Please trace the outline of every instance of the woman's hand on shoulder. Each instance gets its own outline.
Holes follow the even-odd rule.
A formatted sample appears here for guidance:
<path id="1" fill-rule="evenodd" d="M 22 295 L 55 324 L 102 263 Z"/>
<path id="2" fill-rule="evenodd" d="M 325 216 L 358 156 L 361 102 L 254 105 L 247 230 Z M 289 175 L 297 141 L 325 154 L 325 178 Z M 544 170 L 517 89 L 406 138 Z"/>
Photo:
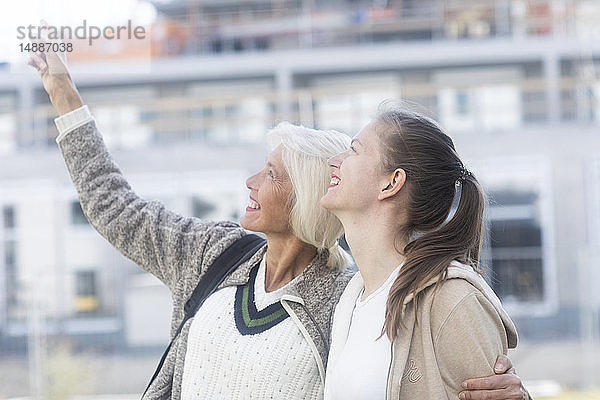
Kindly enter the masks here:
<path id="1" fill-rule="evenodd" d="M 43 51 L 31 52 L 28 64 L 35 68 L 38 72 L 41 78 L 44 89 L 48 94 L 53 105 L 60 115 L 65 114 L 82 106 L 83 102 L 72 79 L 66 64 L 66 56 L 64 52 L 53 52 L 51 47 L 49 51 Z M 57 41 L 41 37 L 36 39 L 36 41 L 47 43 Z M 43 20 L 42 25 L 48 26 Z"/>
<path id="2" fill-rule="evenodd" d="M 504 355 L 500 355 L 497 359 L 494 368 L 496 375 L 473 379 L 469 379 L 462 383 L 462 387 L 465 388 L 459 395 L 460 400 L 530 400 L 531 398 L 528 392 L 523 385 L 521 378 L 517 375 L 510 359 Z"/>

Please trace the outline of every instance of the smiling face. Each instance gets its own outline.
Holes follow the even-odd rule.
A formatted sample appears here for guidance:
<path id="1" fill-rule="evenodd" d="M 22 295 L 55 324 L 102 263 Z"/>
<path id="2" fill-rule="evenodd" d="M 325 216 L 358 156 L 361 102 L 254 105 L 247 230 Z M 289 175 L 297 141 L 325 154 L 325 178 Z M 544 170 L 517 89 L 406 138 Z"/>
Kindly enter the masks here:
<path id="1" fill-rule="evenodd" d="M 332 178 L 327 192 L 321 199 L 321 205 L 338 215 L 340 211 L 349 211 L 364 212 L 372 207 L 376 206 L 381 189 L 386 187 L 387 175 L 382 172 L 380 161 L 380 146 L 376 124 L 372 122 L 365 126 L 353 140 L 349 149 L 332 157 L 328 161 L 332 171 Z"/>
<path id="2" fill-rule="evenodd" d="M 291 233 L 289 218 L 289 200 L 293 193 L 291 181 L 284 167 L 282 156 L 283 147 L 279 145 L 269 155 L 264 168 L 247 179 L 246 184 L 250 191 L 248 206 L 240 221 L 241 225 L 246 229 L 267 234 L 287 234 Z"/>

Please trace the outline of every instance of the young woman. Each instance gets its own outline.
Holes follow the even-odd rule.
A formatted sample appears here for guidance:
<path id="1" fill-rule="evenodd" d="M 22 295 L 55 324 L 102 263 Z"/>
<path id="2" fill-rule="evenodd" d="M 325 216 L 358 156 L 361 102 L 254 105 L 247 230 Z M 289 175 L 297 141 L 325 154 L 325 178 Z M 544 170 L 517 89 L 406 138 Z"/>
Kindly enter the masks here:
<path id="1" fill-rule="evenodd" d="M 483 230 L 484 194 L 475 176 L 467 170 L 457 155 L 452 141 L 433 121 L 420 115 L 398 108 L 383 111 L 353 139 L 349 149 L 329 160 L 332 173 L 330 187 L 320 203 L 338 217 L 344 226 L 346 238 L 359 269 L 344 291 L 335 313 L 325 392 L 325 399 L 457 399 L 462 389 L 461 384 L 467 377 L 490 375 L 497 356 L 516 346 L 517 334 L 514 325 L 491 289 L 480 275 L 479 259 Z M 526 399 L 529 395 L 523 388 L 505 390 L 506 398 Z"/>

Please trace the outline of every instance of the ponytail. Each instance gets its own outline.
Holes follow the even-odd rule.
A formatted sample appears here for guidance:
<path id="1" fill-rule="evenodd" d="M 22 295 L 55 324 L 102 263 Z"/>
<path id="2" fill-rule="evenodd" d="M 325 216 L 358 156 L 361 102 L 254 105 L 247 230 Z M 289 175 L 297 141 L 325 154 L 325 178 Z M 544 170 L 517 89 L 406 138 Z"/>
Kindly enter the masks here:
<path id="1" fill-rule="evenodd" d="M 453 260 L 473 266 L 475 270 L 481 273 L 479 262 L 483 234 L 484 192 L 474 175 L 465 169 L 456 152 L 451 139 L 443 133 L 436 123 L 425 117 L 405 110 L 394 110 L 381 113 L 376 120 L 384 127 L 380 135 L 384 156 L 382 162 L 386 172 L 402 167 L 406 172 L 407 201 L 404 207 L 407 223 L 398 230 L 406 244 L 399 252 L 404 256 L 404 263 L 389 292 L 382 335 L 386 334 L 393 341 L 404 326 L 404 301 L 412 294 L 416 319 L 418 303 L 417 298 L 419 289 L 432 279 L 438 278 L 436 287 L 447 277 L 447 268 Z M 461 193 L 455 214 L 447 221 L 455 196 Z"/>
<path id="2" fill-rule="evenodd" d="M 327 265 L 334 268 L 341 269 L 351 264 L 352 266 L 353 260 L 349 253 L 344 250 L 336 241 L 335 245 L 329 249 L 329 256 L 328 260 Z"/>

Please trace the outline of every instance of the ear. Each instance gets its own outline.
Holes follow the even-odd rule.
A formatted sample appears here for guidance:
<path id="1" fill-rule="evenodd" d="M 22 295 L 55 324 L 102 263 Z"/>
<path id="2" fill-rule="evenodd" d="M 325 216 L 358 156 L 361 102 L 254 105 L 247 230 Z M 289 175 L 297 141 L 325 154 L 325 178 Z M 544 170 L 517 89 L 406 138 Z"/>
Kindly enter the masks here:
<path id="1" fill-rule="evenodd" d="M 387 186 L 382 189 L 378 195 L 378 200 L 383 200 L 391 197 L 397 194 L 401 189 L 404 185 L 406 181 L 406 173 L 403 169 L 399 168 L 389 174 L 386 182 Z"/>

